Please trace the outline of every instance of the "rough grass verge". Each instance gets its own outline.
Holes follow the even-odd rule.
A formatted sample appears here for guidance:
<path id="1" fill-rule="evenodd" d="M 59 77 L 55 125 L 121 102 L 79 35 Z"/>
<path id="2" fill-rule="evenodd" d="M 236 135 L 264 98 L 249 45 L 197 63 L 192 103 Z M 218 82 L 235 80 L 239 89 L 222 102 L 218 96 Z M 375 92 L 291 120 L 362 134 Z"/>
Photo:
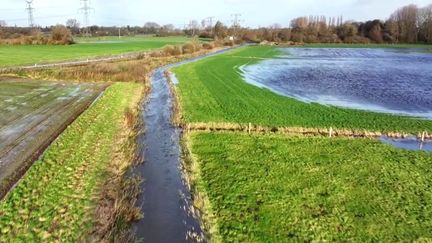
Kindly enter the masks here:
<path id="1" fill-rule="evenodd" d="M 110 184 L 111 175 L 116 174 L 119 179 L 129 164 L 126 150 L 119 150 L 119 145 L 127 146 L 127 136 L 130 132 L 124 132 L 125 124 L 125 111 L 128 107 L 135 109 L 137 98 L 141 96 L 143 89 L 143 85 L 131 83 L 115 83 L 107 89 L 104 95 L 91 107 L 85 112 L 60 135 L 37 162 L 31 167 L 16 187 L 0 203 L 0 242 L 19 241 L 25 242 L 44 241 L 86 241 L 91 239 L 95 223 L 95 209 L 97 218 L 104 219 L 104 215 L 110 215 L 112 212 L 100 212 L 96 210 L 100 204 L 102 184 L 106 183 Z M 93 241 L 99 241 L 97 233 Z M 117 184 L 118 180 L 114 179 L 112 184 Z"/>

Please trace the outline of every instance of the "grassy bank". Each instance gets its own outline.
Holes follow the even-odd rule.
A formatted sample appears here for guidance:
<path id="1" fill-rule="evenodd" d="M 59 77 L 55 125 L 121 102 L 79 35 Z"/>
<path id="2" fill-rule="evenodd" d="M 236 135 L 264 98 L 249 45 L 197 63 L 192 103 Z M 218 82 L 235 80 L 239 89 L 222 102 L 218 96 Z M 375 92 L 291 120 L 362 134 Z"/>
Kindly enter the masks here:
<path id="1" fill-rule="evenodd" d="M 14 46 L 4 45 L 0 45 L 0 66 L 29 65 L 68 60 L 75 59 L 83 59 L 101 56 L 105 56 L 109 55 L 150 50 L 160 48 L 166 45 L 172 45 L 186 43 L 189 39 L 185 37 L 140 37 L 132 38 L 128 38 L 113 40 L 115 39 L 109 39 L 105 41 L 101 40 L 92 39 L 86 42 L 65 46 L 35 45 Z"/>
<path id="2" fill-rule="evenodd" d="M 48 241 L 63 241 L 74 242 L 86 240 L 93 232 L 95 225 L 103 224 L 103 220 L 112 212 L 105 210 L 100 210 L 103 199 L 100 191 L 103 187 L 107 194 L 106 185 L 116 178 L 120 178 L 129 164 L 127 152 L 124 147 L 128 145 L 128 120 L 125 111 L 134 110 L 142 94 L 143 85 L 131 83 L 116 83 L 109 87 L 101 98 L 81 116 L 52 144 L 39 161 L 34 164 L 20 182 L 0 204 L 0 242 L 14 241 L 23 242 Z"/>
<path id="3" fill-rule="evenodd" d="M 194 162 L 188 166 L 197 190 L 207 198 L 206 210 L 207 218 L 215 240 L 225 242 L 272 242 L 311 241 L 400 242 L 432 239 L 431 229 L 432 225 L 432 194 L 430 188 L 432 181 L 430 176 L 432 155 L 429 153 L 398 150 L 373 140 L 358 139 L 294 138 L 276 135 L 266 136 L 241 134 L 207 133 L 192 133 L 190 143 Z"/>
<path id="4" fill-rule="evenodd" d="M 259 88 L 246 83 L 242 78 L 238 68 L 242 65 L 253 64 L 264 58 L 270 58 L 277 55 L 277 50 L 271 47 L 245 47 L 230 52 L 176 68 L 173 70 L 180 82 L 177 89 L 182 106 L 184 122 L 191 123 L 198 122 L 237 123 L 246 124 L 250 123 L 270 127 L 314 127 L 348 129 L 388 132 L 396 131 L 401 132 L 417 133 L 425 130 L 432 131 L 432 121 L 428 121 L 406 117 L 395 116 L 384 114 L 325 106 L 317 104 L 308 104 L 276 94 L 268 90 Z"/>

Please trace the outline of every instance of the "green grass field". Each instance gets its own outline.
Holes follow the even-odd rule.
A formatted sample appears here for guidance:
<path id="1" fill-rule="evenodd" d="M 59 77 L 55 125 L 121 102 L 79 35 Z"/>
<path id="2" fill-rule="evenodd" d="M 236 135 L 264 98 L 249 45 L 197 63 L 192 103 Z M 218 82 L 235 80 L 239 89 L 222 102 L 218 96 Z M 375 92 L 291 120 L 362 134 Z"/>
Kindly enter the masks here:
<path id="1" fill-rule="evenodd" d="M 216 241 L 227 242 L 381 242 L 413 242 L 417 240 L 427 242 L 432 240 L 432 201 L 431 153 L 399 150 L 373 140 L 359 139 L 295 138 L 276 135 L 251 135 L 236 133 L 193 133 L 190 141 L 195 164 L 191 165 L 197 189 L 207 196 L 209 204 L 206 210 L 214 215 L 209 224 L 217 229 L 213 236 Z"/>
<path id="2" fill-rule="evenodd" d="M 224 54 L 208 58 L 194 63 L 181 66 L 173 70 L 180 82 L 177 89 L 182 104 L 184 120 L 186 122 L 222 122 L 260 125 L 274 127 L 290 126 L 309 127 L 330 127 L 342 129 L 364 129 L 373 131 L 388 132 L 394 131 L 416 133 L 422 131 L 432 131 L 432 121 L 425 120 L 408 117 L 402 117 L 363 111 L 324 106 L 317 104 L 308 104 L 276 94 L 268 90 L 259 88 L 246 83 L 242 78 L 238 67 L 256 62 L 263 58 L 270 58 L 278 55 L 277 50 L 271 47 L 244 47 Z"/>
<path id="3" fill-rule="evenodd" d="M 107 177 L 108 169 L 120 168 L 123 161 L 115 153 L 123 148 L 121 141 L 124 132 L 125 114 L 126 109 L 135 107 L 143 91 L 143 85 L 132 83 L 116 83 L 109 87 L 101 99 L 84 113 L 47 149 L 42 158 L 33 165 L 19 183 L 0 204 L 0 242 L 51 242 L 58 241 L 75 242 L 86 241 L 91 229 L 94 218 L 94 209 L 98 201 L 98 189 Z"/>
<path id="4" fill-rule="evenodd" d="M 103 39 L 95 38 L 77 40 L 82 41 L 77 44 L 65 46 L 33 45 L 18 46 L 6 45 L 0 45 L 0 66 L 29 65 L 47 63 L 59 61 L 79 59 L 85 59 L 100 56 L 105 56 L 109 55 L 142 51 L 157 49 L 169 44 L 181 44 L 191 40 L 186 37 L 125 37 L 119 40 L 120 39 L 113 37 Z"/>

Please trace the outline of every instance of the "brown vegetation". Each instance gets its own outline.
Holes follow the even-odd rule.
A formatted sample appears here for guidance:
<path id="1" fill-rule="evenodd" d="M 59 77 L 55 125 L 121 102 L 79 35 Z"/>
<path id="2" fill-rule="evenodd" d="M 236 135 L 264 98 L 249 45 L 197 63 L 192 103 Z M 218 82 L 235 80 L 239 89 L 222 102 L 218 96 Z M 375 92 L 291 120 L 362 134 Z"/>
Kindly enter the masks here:
<path id="1" fill-rule="evenodd" d="M 78 66 L 74 66 L 59 68 L 35 69 L 25 69 L 12 73 L 22 77 L 28 77 L 36 79 L 70 81 L 89 82 L 135 82 L 147 84 L 151 71 L 161 66 L 171 63 L 177 62 L 200 55 L 207 53 L 213 48 L 222 47 L 223 43 L 218 42 L 208 43 L 204 49 L 204 44 L 195 41 L 193 42 L 184 44 L 183 46 L 167 46 L 159 51 L 155 51 L 147 55 L 140 55 L 136 58 L 131 60 L 104 62 Z"/>
<path id="2" fill-rule="evenodd" d="M 354 137 L 377 138 L 384 136 L 391 138 L 406 138 L 413 135 L 413 134 L 409 134 L 396 132 L 392 132 L 384 133 L 376 131 L 357 130 L 353 130 L 329 128 L 317 128 L 295 127 L 266 127 L 250 124 L 217 123 L 193 123 L 189 124 L 180 124 L 187 131 L 192 131 L 225 132 L 236 132 L 259 133 L 263 134 L 272 133 L 295 135 L 321 136 L 340 137 Z M 432 134 L 424 133 L 422 134 L 414 134 L 418 139 L 432 139 Z"/>
<path id="3" fill-rule="evenodd" d="M 432 43 L 432 5 L 422 8 L 420 8 L 415 5 L 408 5 L 397 10 L 388 20 L 384 21 L 376 19 L 364 22 L 346 21 L 344 22 L 342 17 L 333 17 L 329 18 L 322 16 L 299 17 L 292 20 L 289 27 L 283 27 L 275 25 L 265 28 L 251 29 L 238 26 L 232 27 L 227 27 L 223 23 L 218 21 L 215 26 L 207 27 L 200 28 L 200 37 L 212 37 L 218 40 L 225 40 L 229 37 L 235 37 L 236 41 L 240 40 L 257 43 L 265 41 L 271 42 L 284 43 L 292 42 L 297 43 L 348 43 L 357 44 L 380 43 Z"/>
<path id="4" fill-rule="evenodd" d="M 94 216 L 95 226 L 92 233 L 92 242 L 135 242 L 134 235 L 130 232 L 130 223 L 139 219 L 143 216 L 140 210 L 136 205 L 138 195 L 141 193 L 140 186 L 143 180 L 139 177 L 126 175 L 129 168 L 143 161 L 136 157 L 136 136 L 141 129 L 141 125 L 139 117 L 139 109 L 137 105 L 133 110 L 129 109 L 125 110 L 125 118 L 121 136 L 118 140 L 118 146 L 119 150 L 115 152 L 115 161 L 109 166 L 108 175 L 109 180 L 105 181 L 100 187 L 98 203 Z M 133 104 L 140 104 L 141 97 L 136 96 Z"/>
<path id="5" fill-rule="evenodd" d="M 24 28 L 12 27 L 0 28 L 0 44 L 11 45 L 69 45 L 74 43 L 71 31 L 63 25 L 57 25 L 44 32 L 40 29 Z"/>

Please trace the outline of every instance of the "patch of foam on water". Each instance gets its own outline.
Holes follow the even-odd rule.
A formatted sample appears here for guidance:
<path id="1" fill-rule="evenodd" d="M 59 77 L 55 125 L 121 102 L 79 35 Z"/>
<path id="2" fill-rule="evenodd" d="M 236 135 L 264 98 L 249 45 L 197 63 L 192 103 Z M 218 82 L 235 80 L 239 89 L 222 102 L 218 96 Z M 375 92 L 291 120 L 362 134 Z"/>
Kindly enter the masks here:
<path id="1" fill-rule="evenodd" d="M 174 85 L 178 85 L 179 83 L 179 81 L 176 76 L 175 73 L 171 72 L 170 74 L 170 78 L 172 82 Z"/>

